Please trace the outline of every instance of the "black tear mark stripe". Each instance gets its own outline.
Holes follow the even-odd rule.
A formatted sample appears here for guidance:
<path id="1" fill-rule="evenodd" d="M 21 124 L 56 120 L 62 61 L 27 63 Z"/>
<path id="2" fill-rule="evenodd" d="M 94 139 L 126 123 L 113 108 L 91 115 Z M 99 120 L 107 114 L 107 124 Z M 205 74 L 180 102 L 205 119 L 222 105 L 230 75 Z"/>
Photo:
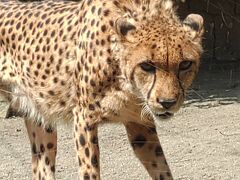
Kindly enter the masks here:
<path id="1" fill-rule="evenodd" d="M 168 36 L 166 41 L 167 53 L 167 70 L 169 73 L 169 54 L 168 41 Z"/>
<path id="2" fill-rule="evenodd" d="M 154 87 L 156 80 L 156 74 L 155 72 L 153 82 L 151 87 L 147 95 L 147 99 L 149 99 L 151 94 L 152 90 Z"/>
<path id="3" fill-rule="evenodd" d="M 178 71 L 178 76 L 177 76 L 179 84 L 180 87 L 183 94 L 183 96 L 185 96 L 185 92 L 180 79 L 180 73 Z"/>
<path id="4" fill-rule="evenodd" d="M 185 92 L 181 82 L 179 79 L 179 84 L 183 94 L 185 97 Z"/>
<path id="5" fill-rule="evenodd" d="M 179 85 L 183 94 L 184 97 L 185 95 L 185 91 L 182 85 L 182 83 L 180 79 L 180 72 L 178 69 L 178 74 L 177 78 L 178 78 Z M 181 45 L 180 48 L 181 57 L 183 60 L 183 50 Z"/>

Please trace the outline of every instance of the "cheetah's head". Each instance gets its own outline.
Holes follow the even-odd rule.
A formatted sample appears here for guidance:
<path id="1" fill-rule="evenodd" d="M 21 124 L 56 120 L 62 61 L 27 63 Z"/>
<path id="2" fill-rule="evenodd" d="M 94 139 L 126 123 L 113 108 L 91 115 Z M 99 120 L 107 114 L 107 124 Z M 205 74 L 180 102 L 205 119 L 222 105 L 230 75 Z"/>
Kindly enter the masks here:
<path id="1" fill-rule="evenodd" d="M 183 22 L 173 17 L 170 19 L 163 17 L 156 16 L 149 20 L 144 20 L 136 22 L 132 21 L 127 18 L 121 18 L 116 21 L 116 29 L 119 39 L 117 51 L 121 64 L 122 73 L 127 81 L 132 93 L 137 95 L 143 102 L 145 108 L 144 109 L 156 119 L 161 119 L 170 116 L 180 109 L 180 107 L 183 103 L 187 88 L 190 86 L 198 70 L 202 48 L 201 44 L 203 32 L 203 19 L 200 15 L 194 14 L 189 14 Z"/>

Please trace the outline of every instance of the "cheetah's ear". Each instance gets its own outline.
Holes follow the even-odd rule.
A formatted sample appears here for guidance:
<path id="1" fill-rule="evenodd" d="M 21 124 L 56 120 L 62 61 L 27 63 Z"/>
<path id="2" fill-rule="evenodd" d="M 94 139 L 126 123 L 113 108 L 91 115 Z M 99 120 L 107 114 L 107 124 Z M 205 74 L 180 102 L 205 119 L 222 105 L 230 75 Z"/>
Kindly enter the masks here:
<path id="1" fill-rule="evenodd" d="M 121 18 L 117 20 L 115 24 L 116 25 L 116 29 L 117 33 L 121 38 L 126 40 L 131 41 L 132 38 L 131 37 L 132 33 L 136 30 L 136 26 L 132 23 L 130 22 L 125 18 Z"/>
<path id="2" fill-rule="evenodd" d="M 183 22 L 183 24 L 185 28 L 185 29 L 190 30 L 191 34 L 194 39 L 197 38 L 201 38 L 203 34 L 204 30 L 204 21 L 202 16 L 197 14 L 189 14 L 185 19 Z"/>

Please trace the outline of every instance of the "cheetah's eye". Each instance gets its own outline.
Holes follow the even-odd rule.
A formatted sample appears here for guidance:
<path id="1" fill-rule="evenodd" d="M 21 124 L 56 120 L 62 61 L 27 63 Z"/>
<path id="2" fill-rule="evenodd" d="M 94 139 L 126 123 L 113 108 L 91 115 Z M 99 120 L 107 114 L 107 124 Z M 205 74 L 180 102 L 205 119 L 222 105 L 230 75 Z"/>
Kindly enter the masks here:
<path id="1" fill-rule="evenodd" d="M 152 62 L 148 61 L 146 62 L 144 62 L 140 64 L 141 69 L 144 71 L 152 74 L 155 73 L 156 69 L 156 68 Z"/>
<path id="2" fill-rule="evenodd" d="M 192 61 L 184 60 L 186 61 L 182 61 L 179 66 L 179 70 L 181 71 L 185 71 L 191 68 L 191 67 L 193 63 Z"/>

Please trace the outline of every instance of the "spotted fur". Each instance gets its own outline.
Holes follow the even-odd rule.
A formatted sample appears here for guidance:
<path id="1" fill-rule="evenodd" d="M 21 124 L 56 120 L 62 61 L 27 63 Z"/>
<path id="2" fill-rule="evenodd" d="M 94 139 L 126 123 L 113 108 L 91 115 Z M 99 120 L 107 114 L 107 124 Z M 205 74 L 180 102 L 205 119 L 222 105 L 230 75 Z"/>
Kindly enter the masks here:
<path id="1" fill-rule="evenodd" d="M 33 179 L 55 179 L 55 161 L 57 146 L 56 123 L 60 121 L 70 122 L 74 120 L 74 136 L 80 169 L 80 178 L 85 180 L 92 179 L 100 179 L 99 154 L 97 127 L 99 123 L 108 121 L 121 122 L 125 125 L 129 139 L 136 155 L 143 164 L 152 178 L 157 180 L 172 179 L 172 175 L 167 163 L 156 133 L 154 121 L 170 116 L 178 110 L 183 102 L 186 90 L 190 85 L 197 72 L 202 51 L 201 42 L 203 30 L 203 20 L 199 15 L 191 14 L 182 23 L 175 14 L 171 1 L 165 0 L 83 0 L 78 2 L 60 1 L 49 1 L 26 3 L 11 1 L 7 2 L 2 0 L 0 6 L 0 80 L 1 93 L 11 103 L 6 117 L 17 116 L 24 116 L 32 148 Z"/>

